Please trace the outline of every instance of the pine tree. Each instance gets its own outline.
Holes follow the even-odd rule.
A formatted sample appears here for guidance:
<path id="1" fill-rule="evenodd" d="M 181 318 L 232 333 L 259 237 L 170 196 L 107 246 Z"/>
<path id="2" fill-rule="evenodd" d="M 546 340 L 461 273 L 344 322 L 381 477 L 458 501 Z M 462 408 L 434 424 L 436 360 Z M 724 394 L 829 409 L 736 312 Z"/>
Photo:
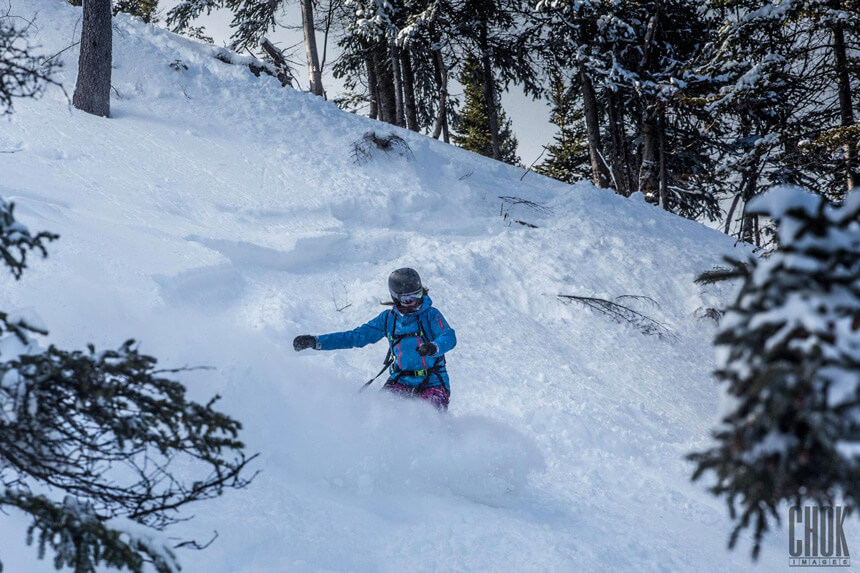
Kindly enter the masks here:
<path id="1" fill-rule="evenodd" d="M 552 108 L 550 121 L 559 128 L 554 137 L 554 142 L 547 147 L 548 156 L 546 160 L 534 168 L 536 172 L 570 184 L 590 176 L 590 168 L 588 147 L 582 110 L 577 105 L 576 93 L 573 86 L 566 86 L 563 76 L 556 70 L 552 75 L 551 100 Z"/>
<path id="2" fill-rule="evenodd" d="M 691 63 L 696 62 L 714 31 L 712 13 L 698 10 L 696 3 L 679 0 L 620 0 L 616 2 L 540 0 L 534 17 L 543 24 L 549 54 L 546 58 L 550 70 L 561 67 L 578 81 L 593 183 L 600 186 L 610 186 L 625 197 L 638 190 L 651 202 L 689 218 L 706 217 L 713 220 L 719 215 L 718 195 L 725 182 L 711 168 L 719 151 L 708 131 L 708 112 L 690 105 L 715 82 L 713 77 L 691 71 Z"/>
<path id="3" fill-rule="evenodd" d="M 454 123 L 453 143 L 463 148 L 488 157 L 494 157 L 489 121 L 489 109 L 485 97 L 483 68 L 478 58 L 471 54 L 467 58 L 459 79 L 464 88 L 464 104 L 459 116 Z M 519 164 L 519 158 L 516 153 L 517 147 L 517 138 L 512 134 L 511 123 L 497 100 L 495 107 L 500 126 L 499 137 L 502 161 L 514 165 Z"/>
<path id="4" fill-rule="evenodd" d="M 720 15 L 724 24 L 712 44 L 707 64 L 697 72 L 719 76 L 723 80 L 707 98 L 714 131 L 722 135 L 724 150 L 722 170 L 737 174 L 733 200 L 726 223 L 727 233 L 739 210 L 740 227 L 736 234 L 743 240 L 759 243 L 758 218 L 744 211 L 744 204 L 774 184 L 797 184 L 820 190 L 831 199 L 838 200 L 860 181 L 857 146 L 860 127 L 855 114 L 860 86 L 860 76 L 857 72 L 857 50 L 860 45 L 860 2 L 856 0 L 794 0 L 790 2 L 750 0 L 708 0 L 708 11 Z"/>
<path id="5" fill-rule="evenodd" d="M 156 13 L 158 6 L 158 0 L 117 0 L 114 5 L 113 14 L 115 15 L 120 12 L 125 13 L 142 18 L 144 22 L 150 23 L 156 21 Z"/>
<path id="6" fill-rule="evenodd" d="M 839 209 L 822 198 L 797 189 L 783 187 L 765 194 L 751 203 L 750 212 L 771 218 L 776 223 L 778 248 L 763 260 L 731 261 L 732 271 L 727 275 L 742 280 L 739 294 L 725 315 L 714 343 L 722 348 L 716 375 L 733 402 L 715 432 L 716 446 L 690 456 L 697 465 L 693 479 L 713 470 L 717 481 L 710 491 L 726 498 L 735 527 L 729 541 L 733 547 L 742 528 L 753 527 L 755 557 L 772 518 L 778 521 L 777 507 L 783 500 L 799 505 L 804 499 L 831 506 L 838 496 L 848 510 L 860 508 L 860 458 L 851 453 L 860 445 L 860 237 L 860 193 L 854 192 Z"/>

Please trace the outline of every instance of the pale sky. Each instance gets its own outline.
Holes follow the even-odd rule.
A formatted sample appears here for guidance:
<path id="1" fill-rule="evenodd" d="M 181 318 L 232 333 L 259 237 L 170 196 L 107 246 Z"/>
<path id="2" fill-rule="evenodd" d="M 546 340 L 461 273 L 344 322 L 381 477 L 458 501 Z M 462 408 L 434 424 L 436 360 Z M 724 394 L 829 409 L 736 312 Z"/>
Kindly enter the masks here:
<path id="1" fill-rule="evenodd" d="M 512 86 L 511 91 L 502 95 L 502 106 L 512 122 L 513 130 L 519 142 L 518 153 L 523 164 L 529 166 L 540 154 L 543 146 L 551 142 L 556 127 L 549 123 L 550 108 L 545 101 L 533 101 L 522 93 L 516 86 Z M 298 30 L 281 29 L 267 35 L 281 50 L 296 45 L 290 58 L 294 64 L 294 72 L 301 83 L 303 89 L 308 89 L 308 81 L 299 7 L 297 3 L 288 5 L 288 19 L 296 23 Z M 199 18 L 197 24 L 205 26 L 207 34 L 213 38 L 216 44 L 222 45 L 226 44 L 231 33 L 229 26 L 232 17 L 228 11 L 217 11 L 206 17 Z M 336 97 L 342 89 L 342 83 L 331 76 L 331 66 L 327 65 L 323 75 L 323 84 L 329 98 Z M 181 0 L 161 0 L 159 3 L 160 25 L 165 27 L 164 15 Z M 336 55 L 336 38 L 329 38 L 327 59 L 330 65 Z M 319 52 L 322 58 L 323 34 L 318 34 L 317 39 Z M 459 87 L 453 82 L 451 86 L 452 91 Z"/>

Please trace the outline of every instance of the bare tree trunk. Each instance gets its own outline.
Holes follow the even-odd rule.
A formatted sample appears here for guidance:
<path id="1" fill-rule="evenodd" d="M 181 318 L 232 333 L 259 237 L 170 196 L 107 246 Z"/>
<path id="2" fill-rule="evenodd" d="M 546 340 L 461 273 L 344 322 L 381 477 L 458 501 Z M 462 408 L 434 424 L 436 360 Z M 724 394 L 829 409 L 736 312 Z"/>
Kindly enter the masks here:
<path id="1" fill-rule="evenodd" d="M 408 48 L 404 48 L 401 52 L 401 65 L 403 85 L 405 116 L 407 129 L 418 132 L 419 128 L 417 118 L 417 112 L 414 89 L 414 75 L 411 63 L 410 53 Z"/>
<path id="2" fill-rule="evenodd" d="M 110 117 L 110 97 L 112 65 L 112 25 L 111 0 L 85 0 L 83 6 L 83 19 L 80 55 L 76 87 L 73 97 L 73 106 L 87 113 L 105 117 Z"/>
<path id="3" fill-rule="evenodd" d="M 644 194 L 647 201 L 655 204 L 659 202 L 659 172 L 658 159 L 659 137 L 655 114 L 646 112 L 641 123 L 641 158 L 638 179 L 638 190 Z"/>
<path id="4" fill-rule="evenodd" d="M 481 52 L 481 57 L 483 72 L 483 89 L 486 106 L 493 153 L 493 159 L 501 161 L 502 157 L 500 146 L 499 129 L 496 101 L 495 85 L 491 62 L 489 56 L 487 32 L 486 25 L 482 24 L 480 32 Z"/>
<path id="5" fill-rule="evenodd" d="M 739 236 L 741 240 L 751 244 L 759 245 L 760 239 L 757 227 L 757 216 L 746 214 L 747 206 L 754 196 L 758 181 L 758 172 L 754 171 L 749 171 L 745 176 L 745 185 L 742 191 L 742 198 L 744 202 L 743 211 Z"/>
<path id="6" fill-rule="evenodd" d="M 668 181 L 666 165 L 666 150 L 665 146 L 666 134 L 666 117 L 665 112 L 661 110 L 658 120 L 659 154 L 659 180 L 660 202 L 665 210 L 669 210 L 668 201 Z"/>
<path id="7" fill-rule="evenodd" d="M 621 143 L 620 168 L 624 176 L 624 186 L 627 191 L 626 195 L 628 196 L 632 193 L 634 177 L 633 164 L 633 160 L 629 154 L 629 149 L 626 139 L 626 130 L 625 109 L 621 98 L 614 98 L 617 106 L 618 134 Z"/>
<path id="8" fill-rule="evenodd" d="M 731 223 L 734 212 L 741 198 L 741 193 L 739 192 L 735 194 L 727 214 L 726 221 L 724 228 L 724 233 L 729 235 L 731 230 Z"/>
<path id="9" fill-rule="evenodd" d="M 438 139 L 442 135 L 444 142 L 450 143 L 447 116 L 447 99 L 448 95 L 447 82 L 447 71 L 444 64 L 444 60 L 440 48 L 432 51 L 435 76 L 439 92 L 437 116 L 433 132 L 433 138 Z M 435 27 L 435 23 L 430 23 L 430 32 L 434 45 L 438 45 L 439 39 Z"/>
<path id="10" fill-rule="evenodd" d="M 400 58 L 400 49 L 392 39 L 389 43 L 389 59 L 393 78 L 393 82 L 395 102 L 395 124 L 402 127 L 405 126 L 405 119 Z"/>
<path id="11" fill-rule="evenodd" d="M 844 35 L 844 30 L 841 23 L 835 23 L 832 28 L 834 63 L 840 108 L 841 124 L 843 128 L 854 125 L 854 119 L 852 107 L 852 98 L 849 73 Z M 858 173 L 857 146 L 855 139 L 851 137 L 845 137 L 844 152 L 846 179 L 846 191 L 849 191 L 860 184 L 860 173 Z"/>
<path id="12" fill-rule="evenodd" d="M 321 75 L 321 69 L 317 49 L 313 11 L 313 5 L 312 0 L 301 0 L 302 19 L 310 86 L 311 93 L 319 96 L 323 96 L 324 92 Z"/>
<path id="13" fill-rule="evenodd" d="M 609 120 L 609 130 L 612 147 L 612 154 L 610 164 L 617 193 L 626 197 L 630 195 L 630 191 L 626 172 L 627 168 L 625 164 L 624 141 L 623 125 L 621 120 L 616 97 L 614 93 L 610 91 L 607 95 L 607 104 Z"/>
<path id="14" fill-rule="evenodd" d="M 373 50 L 376 73 L 379 98 L 380 119 L 388 123 L 396 124 L 396 105 L 392 74 L 389 66 L 388 51 L 386 44 L 379 42 L 374 45 Z"/>
<path id="15" fill-rule="evenodd" d="M 372 53 L 365 58 L 367 70 L 368 85 L 370 104 L 369 117 L 372 119 L 378 119 L 379 109 L 379 93 L 375 66 L 373 60 Z"/>
<path id="16" fill-rule="evenodd" d="M 591 79 L 580 66 L 579 74 L 583 97 L 583 105 L 592 174 L 592 181 L 595 186 L 601 188 L 608 188 L 610 176 L 605 162 L 601 156 L 602 146 L 600 131 L 598 106 L 595 91 Z"/>

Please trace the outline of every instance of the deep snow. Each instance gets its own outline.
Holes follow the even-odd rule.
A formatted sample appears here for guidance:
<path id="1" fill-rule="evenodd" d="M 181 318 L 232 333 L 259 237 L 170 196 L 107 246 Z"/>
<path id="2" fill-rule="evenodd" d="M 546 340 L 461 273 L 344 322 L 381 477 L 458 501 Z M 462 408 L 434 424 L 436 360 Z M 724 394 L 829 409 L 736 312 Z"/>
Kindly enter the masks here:
<path id="1" fill-rule="evenodd" d="M 719 232 L 586 184 L 568 186 L 498 163 L 420 136 L 339 111 L 334 105 L 212 58 L 212 48 L 122 16 L 115 18 L 112 119 L 96 118 L 72 109 L 62 91 L 52 87 L 41 101 L 20 100 L 1 134 L 0 181 L 0 196 L 16 203 L 18 218 L 32 229 L 59 232 L 47 260 L 34 260 L 22 281 L 0 277 L 0 309 L 34 309 L 51 331 L 50 341 L 64 347 L 116 347 L 130 336 L 165 366 L 208 365 L 215 368 L 181 376 L 198 401 L 220 392 L 223 408 L 244 422 L 248 450 L 261 452 L 253 486 L 190 509 L 197 518 L 167 531 L 175 539 L 220 537 L 204 552 L 179 551 L 184 572 L 343 571 L 731 571 L 751 569 L 747 542 L 732 554 L 725 549 L 729 526 L 725 504 L 688 480 L 692 467 L 682 456 L 707 444 L 719 401 L 712 377 L 714 324 L 697 317 L 702 309 L 725 304 L 731 288 L 698 288 L 692 278 L 740 248 Z M 438 306 L 456 330 L 460 344 L 448 355 L 453 394 L 449 416 L 374 392 L 355 392 L 382 365 L 383 344 L 359 350 L 295 353 L 290 346 L 294 335 L 350 329 L 378 314 L 388 272 L 404 265 L 417 267 Z M 37 15 L 35 42 L 52 55 L 78 40 L 81 11 L 60 0 L 10 0 L 13 15 Z M 663 340 L 556 298 L 558 294 L 649 297 L 659 304 L 626 300 L 670 328 L 674 336 Z M 12 514 L 0 518 L 0 556 L 8 571 L 50 571 L 53 565 L 24 544 L 25 518 Z M 351 144 L 370 129 L 405 137 L 415 159 L 381 156 L 360 167 L 351 162 Z M 783 529 L 769 536 L 756 570 L 787 569 L 787 535 Z M 76 49 L 69 49 L 59 79 L 71 94 L 76 70 Z M 530 200 L 541 208 L 501 200 L 501 196 Z M 859 538 L 852 521 L 847 542 Z"/>

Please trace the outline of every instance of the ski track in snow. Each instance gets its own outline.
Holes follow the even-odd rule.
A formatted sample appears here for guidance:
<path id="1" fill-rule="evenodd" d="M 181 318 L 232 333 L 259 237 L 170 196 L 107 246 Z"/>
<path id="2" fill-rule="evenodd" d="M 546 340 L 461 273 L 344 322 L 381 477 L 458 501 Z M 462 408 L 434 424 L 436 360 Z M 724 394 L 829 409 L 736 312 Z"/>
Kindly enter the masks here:
<path id="1" fill-rule="evenodd" d="M 385 571 L 736 571 L 752 569 L 747 537 L 733 553 L 725 549 L 729 528 L 725 503 L 706 494 L 706 483 L 690 484 L 686 453 L 706 446 L 717 408 L 711 325 L 694 317 L 697 310 L 728 301 L 730 287 L 700 289 L 691 280 L 735 248 L 730 239 L 702 226 L 586 184 L 568 186 L 502 165 L 410 133 L 341 112 L 331 104 L 215 60 L 205 46 L 119 15 L 115 20 L 112 119 L 95 118 L 71 109 L 61 91 L 50 88 L 42 101 L 16 101 L 16 112 L 0 133 L 0 149 L 21 149 L 0 157 L 0 195 L 16 203 L 18 217 L 32 229 L 59 232 L 46 260 L 34 260 L 21 283 L 2 277 L 0 309 L 34 307 L 51 330 L 50 341 L 64 347 L 115 347 L 132 335 L 165 366 L 210 365 L 216 370 L 190 372 L 182 378 L 198 401 L 220 393 L 222 407 L 244 422 L 248 450 L 261 452 L 253 486 L 190 509 L 197 517 L 168 531 L 173 538 L 220 536 L 207 551 L 179 553 L 186 572 Z M 348 330 L 380 313 L 388 272 L 400 266 L 416 266 L 460 340 L 449 358 L 453 392 L 450 416 L 372 392 L 355 394 L 360 384 L 379 368 L 384 346 L 329 353 L 293 353 L 290 342 L 296 334 Z M 560 293 L 606 298 L 642 294 L 660 303 L 638 309 L 670 328 L 676 338 L 662 340 L 557 297 Z M 38 14 L 36 43 L 51 54 L 72 43 L 80 11 L 57 0 L 12 0 L 13 14 Z M 8 571 L 53 571 L 24 542 L 24 519 L 13 514 L 0 518 L 0 556 Z M 359 168 L 351 162 L 351 144 L 370 129 L 398 132 L 412 147 L 415 160 L 383 156 Z M 755 571 L 787 570 L 785 529 L 769 534 Z M 77 62 L 70 49 L 59 77 L 71 94 Z M 509 204 L 499 196 L 527 198 L 543 208 Z M 168 65 L 178 59 L 190 68 L 180 73 Z M 848 543 L 860 535 L 851 521 Z"/>

